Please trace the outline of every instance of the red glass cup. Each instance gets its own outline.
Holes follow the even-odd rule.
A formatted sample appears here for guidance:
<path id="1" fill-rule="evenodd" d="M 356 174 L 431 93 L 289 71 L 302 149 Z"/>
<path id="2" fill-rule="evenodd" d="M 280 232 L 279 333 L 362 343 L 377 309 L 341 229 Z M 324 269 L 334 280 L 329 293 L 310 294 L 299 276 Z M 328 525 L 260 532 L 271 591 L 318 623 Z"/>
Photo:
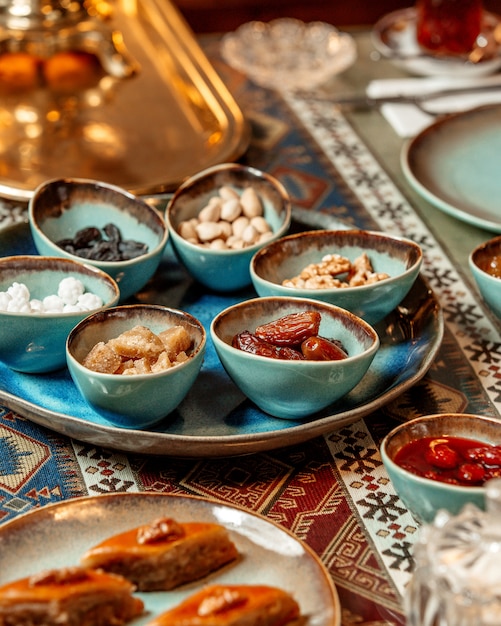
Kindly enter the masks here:
<path id="1" fill-rule="evenodd" d="M 475 46 L 476 40 L 481 31 L 483 10 L 482 0 L 416 0 L 417 18 L 417 40 L 421 47 L 436 53 L 454 55 L 469 53 Z"/>

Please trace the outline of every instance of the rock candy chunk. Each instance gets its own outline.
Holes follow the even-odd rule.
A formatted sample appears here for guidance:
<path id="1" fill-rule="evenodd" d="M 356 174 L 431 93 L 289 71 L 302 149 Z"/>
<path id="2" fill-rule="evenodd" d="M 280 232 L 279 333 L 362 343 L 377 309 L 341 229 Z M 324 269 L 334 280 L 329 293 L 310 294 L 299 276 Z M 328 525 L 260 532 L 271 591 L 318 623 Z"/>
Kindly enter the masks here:
<path id="1" fill-rule="evenodd" d="M 97 372 L 114 374 L 120 367 L 122 363 L 121 357 L 107 344 L 100 342 L 93 347 L 83 360 L 83 365 L 92 370 Z"/>
<path id="2" fill-rule="evenodd" d="M 159 333 L 158 337 L 159 337 L 163 345 L 163 348 L 171 360 L 175 360 L 177 355 L 181 352 L 185 352 L 190 349 L 192 342 L 191 338 L 187 330 L 182 326 L 174 326 Z"/>
<path id="3" fill-rule="evenodd" d="M 138 325 L 131 329 L 122 333 L 116 339 L 111 339 L 108 343 L 110 346 L 118 355 L 129 358 L 143 358 L 156 359 L 164 349 L 164 345 L 158 336 L 146 327 Z"/>

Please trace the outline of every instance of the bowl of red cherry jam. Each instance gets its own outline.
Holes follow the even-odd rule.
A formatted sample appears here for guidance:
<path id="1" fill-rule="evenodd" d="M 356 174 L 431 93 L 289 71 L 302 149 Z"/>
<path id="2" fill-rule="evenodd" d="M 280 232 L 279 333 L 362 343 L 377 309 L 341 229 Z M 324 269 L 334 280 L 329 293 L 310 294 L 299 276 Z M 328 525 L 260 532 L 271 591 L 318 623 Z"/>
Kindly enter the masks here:
<path id="1" fill-rule="evenodd" d="M 484 300 L 496 315 L 497 317 L 501 318 L 501 235 L 493 238 L 477 246 L 469 255 L 469 267 L 481 295 Z"/>
<path id="2" fill-rule="evenodd" d="M 448 413 L 420 417 L 399 425 L 386 435 L 381 444 L 381 456 L 385 467 L 395 489 L 401 500 L 418 522 L 431 523 L 441 508 L 453 515 L 457 515 L 466 503 L 472 503 L 481 509 L 485 509 L 485 485 L 489 479 L 501 477 L 501 422 L 493 418 L 475 415 Z"/>

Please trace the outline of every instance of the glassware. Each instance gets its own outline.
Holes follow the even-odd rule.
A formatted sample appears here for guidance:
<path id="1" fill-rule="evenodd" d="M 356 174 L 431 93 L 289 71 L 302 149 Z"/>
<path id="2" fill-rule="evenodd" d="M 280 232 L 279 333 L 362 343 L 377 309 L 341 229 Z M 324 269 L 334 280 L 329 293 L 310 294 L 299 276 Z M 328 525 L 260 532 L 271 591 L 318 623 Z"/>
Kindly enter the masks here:
<path id="1" fill-rule="evenodd" d="M 476 40 L 481 31 L 483 10 L 482 0 L 416 0 L 417 17 L 416 34 L 418 43 L 424 48 L 437 53 L 446 55 L 467 54 L 474 48 Z"/>
<path id="2" fill-rule="evenodd" d="M 501 619 L 501 479 L 493 479 L 486 484 L 486 512 L 468 503 L 456 517 L 451 516 L 445 511 L 440 511 L 432 524 L 423 526 L 415 550 L 415 571 L 408 587 L 405 599 L 407 626 L 499 626 Z"/>

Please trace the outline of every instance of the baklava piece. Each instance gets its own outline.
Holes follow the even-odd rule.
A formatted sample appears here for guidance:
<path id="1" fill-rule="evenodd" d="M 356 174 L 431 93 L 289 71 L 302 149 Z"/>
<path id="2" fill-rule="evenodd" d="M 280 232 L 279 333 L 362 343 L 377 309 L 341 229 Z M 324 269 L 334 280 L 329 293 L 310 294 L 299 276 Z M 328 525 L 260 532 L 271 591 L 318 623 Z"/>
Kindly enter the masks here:
<path id="1" fill-rule="evenodd" d="M 36 575 L 11 582 L 0 587 L 0 626 L 122 626 L 144 612 L 144 604 L 140 599 L 132 595 L 135 588 L 129 581 L 117 575 L 75 567 L 48 570 Z"/>
<path id="2" fill-rule="evenodd" d="M 298 604 L 290 594 L 278 588 L 267 586 L 239 585 L 212 585 L 189 597 L 180 604 L 149 622 L 146 626 L 291 626 L 300 622 L 300 609 Z"/>
<path id="3" fill-rule="evenodd" d="M 124 576 L 142 591 L 169 590 L 201 578 L 237 558 L 238 553 L 225 528 L 217 524 L 196 522 L 186 523 L 179 523 L 170 518 L 162 518 L 148 525 L 142 526 L 111 537 L 89 550 L 81 559 L 81 564 L 86 567 L 98 568 Z"/>

